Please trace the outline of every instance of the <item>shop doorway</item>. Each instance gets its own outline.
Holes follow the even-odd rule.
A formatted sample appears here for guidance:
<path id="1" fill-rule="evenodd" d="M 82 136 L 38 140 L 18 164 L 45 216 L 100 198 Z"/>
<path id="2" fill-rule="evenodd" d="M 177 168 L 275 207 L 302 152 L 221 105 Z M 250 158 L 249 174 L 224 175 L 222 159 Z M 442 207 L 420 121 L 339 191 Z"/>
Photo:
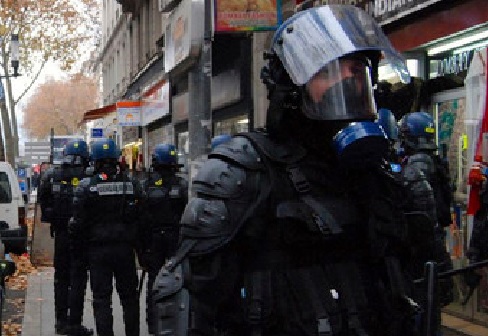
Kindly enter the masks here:
<path id="1" fill-rule="evenodd" d="M 432 106 L 437 129 L 437 142 L 440 156 L 448 162 L 454 193 L 453 223 L 446 231 L 446 246 L 456 269 L 468 265 L 466 254 L 469 242 L 468 229 L 468 222 L 466 213 L 468 196 L 467 181 L 467 163 L 468 147 L 475 146 L 476 139 L 470 139 L 466 136 L 465 123 L 466 92 L 464 87 L 439 93 L 433 96 Z M 463 305 L 464 299 L 467 293 L 467 289 L 461 276 L 454 276 L 454 302 L 444 309 L 460 315 L 466 318 L 475 319 L 481 322 L 488 322 L 487 314 L 488 310 L 488 289 L 483 282 L 468 303 Z"/>

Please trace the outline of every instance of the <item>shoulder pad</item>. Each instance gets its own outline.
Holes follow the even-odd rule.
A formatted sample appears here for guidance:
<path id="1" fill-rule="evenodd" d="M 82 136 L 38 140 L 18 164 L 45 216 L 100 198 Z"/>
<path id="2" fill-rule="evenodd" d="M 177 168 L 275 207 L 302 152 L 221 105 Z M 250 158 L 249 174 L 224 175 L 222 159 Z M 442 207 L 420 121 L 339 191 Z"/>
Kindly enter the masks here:
<path id="1" fill-rule="evenodd" d="M 286 164 L 290 164 L 298 161 L 304 157 L 307 153 L 305 149 L 293 141 L 283 142 L 277 142 L 270 138 L 267 133 L 260 131 L 243 133 L 240 136 L 248 138 L 261 154 L 269 158 L 273 161 Z"/>
<path id="2" fill-rule="evenodd" d="M 404 181 L 405 184 L 410 184 L 408 183 L 424 180 L 426 180 L 425 174 L 419 169 L 416 166 L 412 165 L 406 165 L 402 171 L 402 177 Z"/>
<path id="3" fill-rule="evenodd" d="M 246 172 L 243 167 L 214 158 L 210 158 L 201 167 L 192 182 L 192 188 L 197 194 L 199 193 L 220 198 L 230 198 L 239 196 L 245 189 L 244 187 L 247 176 Z"/>
<path id="4" fill-rule="evenodd" d="M 181 235 L 183 239 L 190 239 L 198 242 L 193 246 L 190 255 L 201 255 L 213 252 L 227 243 L 232 239 L 238 230 L 239 225 L 233 224 L 240 222 L 237 220 L 231 221 L 228 210 L 223 200 L 212 199 L 208 200 L 197 197 L 193 197 L 187 205 L 183 213 L 180 221 L 182 226 Z"/>
<path id="5" fill-rule="evenodd" d="M 419 153 L 414 155 L 413 155 L 408 158 L 407 165 L 412 165 L 418 168 L 419 169 L 428 177 L 435 173 L 435 165 L 433 160 L 430 155 L 423 153 Z"/>
<path id="6" fill-rule="evenodd" d="M 218 158 L 233 162 L 246 168 L 255 170 L 264 169 L 264 165 L 260 156 L 256 150 L 251 142 L 247 138 L 240 136 L 235 136 L 227 142 L 218 146 L 209 154 L 208 158 Z"/>

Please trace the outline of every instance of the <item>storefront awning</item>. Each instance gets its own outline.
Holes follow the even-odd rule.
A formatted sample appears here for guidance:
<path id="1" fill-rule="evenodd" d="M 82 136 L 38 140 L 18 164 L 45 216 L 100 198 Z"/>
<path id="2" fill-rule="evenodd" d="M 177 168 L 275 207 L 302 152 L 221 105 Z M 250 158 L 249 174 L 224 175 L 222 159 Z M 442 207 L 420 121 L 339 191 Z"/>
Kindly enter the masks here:
<path id="1" fill-rule="evenodd" d="M 99 108 L 90 110 L 84 113 L 83 120 L 79 123 L 85 123 L 85 122 L 93 120 L 102 118 L 109 114 L 116 111 L 116 104 L 112 104 Z"/>

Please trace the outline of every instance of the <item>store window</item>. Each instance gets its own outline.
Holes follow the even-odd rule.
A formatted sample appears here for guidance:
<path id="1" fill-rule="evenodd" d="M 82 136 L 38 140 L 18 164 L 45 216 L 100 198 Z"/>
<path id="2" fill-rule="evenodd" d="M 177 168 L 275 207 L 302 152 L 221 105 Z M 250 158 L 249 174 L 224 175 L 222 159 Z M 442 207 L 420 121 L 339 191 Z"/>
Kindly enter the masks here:
<path id="1" fill-rule="evenodd" d="M 238 133 L 245 132 L 249 132 L 249 119 L 247 114 L 241 115 L 236 117 L 214 122 L 214 135 L 227 134 L 233 135 Z"/>

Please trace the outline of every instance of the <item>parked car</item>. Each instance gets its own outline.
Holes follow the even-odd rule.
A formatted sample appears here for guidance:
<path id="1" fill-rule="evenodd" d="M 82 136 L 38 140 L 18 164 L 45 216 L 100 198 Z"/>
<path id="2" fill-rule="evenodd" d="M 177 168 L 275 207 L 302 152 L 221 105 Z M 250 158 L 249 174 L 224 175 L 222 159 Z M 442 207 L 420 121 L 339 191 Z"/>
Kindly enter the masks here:
<path id="1" fill-rule="evenodd" d="M 6 162 L 0 162 L 0 238 L 5 247 L 5 253 L 23 254 L 27 249 L 27 236 L 26 213 L 26 205 L 14 170 L 10 164 Z"/>

